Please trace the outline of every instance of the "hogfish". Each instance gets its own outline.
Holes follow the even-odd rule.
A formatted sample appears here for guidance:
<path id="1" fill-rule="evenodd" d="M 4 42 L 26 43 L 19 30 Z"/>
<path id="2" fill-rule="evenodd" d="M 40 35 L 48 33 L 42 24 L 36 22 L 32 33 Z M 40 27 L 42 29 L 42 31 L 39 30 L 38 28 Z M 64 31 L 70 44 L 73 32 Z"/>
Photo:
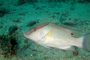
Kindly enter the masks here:
<path id="1" fill-rule="evenodd" d="M 73 47 L 73 46 L 83 49 L 88 52 L 90 52 L 90 34 L 87 34 L 83 36 L 79 37 L 75 37 L 72 35 L 74 35 L 73 31 L 75 30 L 67 28 L 54 23 L 43 23 L 37 26 L 31 30 L 25 33 L 24 34 L 25 37 L 31 40 L 32 40 L 40 45 L 44 46 L 45 47 L 49 47 L 56 48 L 64 50 L 70 50 L 75 51 L 75 49 L 71 47 Z"/>

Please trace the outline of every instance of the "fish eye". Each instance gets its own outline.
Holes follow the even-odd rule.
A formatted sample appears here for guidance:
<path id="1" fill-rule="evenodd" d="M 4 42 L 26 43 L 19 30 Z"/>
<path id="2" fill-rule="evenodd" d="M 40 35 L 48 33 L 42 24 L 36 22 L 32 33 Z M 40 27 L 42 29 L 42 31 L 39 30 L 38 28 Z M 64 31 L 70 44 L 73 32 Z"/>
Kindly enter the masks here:
<path id="1" fill-rule="evenodd" d="M 72 32 L 71 35 L 74 35 Z"/>

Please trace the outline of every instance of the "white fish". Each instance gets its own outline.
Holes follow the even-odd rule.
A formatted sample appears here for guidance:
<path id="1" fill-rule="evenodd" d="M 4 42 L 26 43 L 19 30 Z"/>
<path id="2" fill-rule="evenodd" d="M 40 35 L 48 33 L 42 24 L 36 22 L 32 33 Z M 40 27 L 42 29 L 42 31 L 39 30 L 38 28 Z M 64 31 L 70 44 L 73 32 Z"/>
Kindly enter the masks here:
<path id="1" fill-rule="evenodd" d="M 64 27 L 61 26 L 54 23 L 45 23 L 41 24 L 36 27 L 28 32 L 25 33 L 24 36 L 30 39 L 31 40 L 32 40 L 41 45 L 45 47 L 50 47 L 66 50 L 70 50 L 74 51 L 76 50 L 71 47 L 75 46 L 81 48 L 89 52 L 90 52 L 90 34 L 85 35 L 77 38 L 72 36 L 74 35 L 74 34 L 72 29 L 71 29 Z"/>

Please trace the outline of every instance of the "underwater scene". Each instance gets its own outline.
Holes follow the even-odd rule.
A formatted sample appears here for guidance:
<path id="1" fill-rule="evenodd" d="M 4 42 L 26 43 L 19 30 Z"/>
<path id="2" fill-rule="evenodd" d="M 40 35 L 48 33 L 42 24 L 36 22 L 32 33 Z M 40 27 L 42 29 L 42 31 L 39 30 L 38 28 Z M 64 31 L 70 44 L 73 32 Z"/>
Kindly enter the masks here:
<path id="1" fill-rule="evenodd" d="M 0 60 L 90 60 L 90 0 L 0 0 Z"/>

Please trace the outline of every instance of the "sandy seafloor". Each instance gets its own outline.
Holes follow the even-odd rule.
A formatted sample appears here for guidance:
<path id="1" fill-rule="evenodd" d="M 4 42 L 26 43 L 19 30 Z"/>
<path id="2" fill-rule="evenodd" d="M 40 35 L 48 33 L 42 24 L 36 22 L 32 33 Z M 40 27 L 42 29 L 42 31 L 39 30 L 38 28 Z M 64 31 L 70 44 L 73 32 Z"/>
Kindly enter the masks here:
<path id="1" fill-rule="evenodd" d="M 26 31 L 28 31 L 35 26 L 41 23 L 49 22 L 56 23 L 63 26 L 73 29 L 80 30 L 83 32 L 82 35 L 89 33 L 90 33 L 90 3 L 72 3 L 74 4 L 68 3 L 62 3 L 64 2 L 58 3 L 38 3 L 30 4 L 26 3 L 22 5 L 19 6 L 15 5 L 15 2 L 17 1 L 12 1 L 4 2 L 3 0 L 3 4 L 5 4 L 1 6 L 4 7 L 9 10 L 10 10 L 10 13 L 8 14 L 6 14 L 2 17 L 0 17 L 0 25 L 3 27 L 1 28 L 0 29 L 0 35 L 5 34 L 9 33 L 8 32 L 9 27 L 15 25 L 19 27 L 18 31 L 17 29 L 18 35 L 18 37 L 19 35 L 21 39 L 23 37 L 22 41 L 26 39 L 23 35 Z M 80 53 L 76 56 L 74 56 L 72 52 L 68 51 L 64 51 L 57 49 L 51 49 L 43 47 L 39 45 L 28 39 L 29 41 L 30 43 L 31 41 L 30 49 L 28 46 L 28 49 L 23 51 L 23 53 L 18 53 L 18 56 L 13 56 L 11 59 L 12 60 L 90 60 L 90 53 L 87 52 L 83 50 L 78 48 L 79 52 Z M 38 21 L 38 23 L 37 23 L 33 26 L 26 27 L 28 26 L 26 25 L 32 21 Z M 70 21 L 68 20 L 70 20 L 75 23 L 76 23 L 76 24 L 72 26 L 73 25 L 68 25 L 66 24 L 65 26 L 64 22 Z M 10 59 L 4 58 L 2 54 L 0 56 L 0 60 L 10 60 Z M 64 18 L 65 19 L 62 24 L 62 22 L 61 22 Z M 19 22 L 15 22 L 15 20 L 19 20 Z M 3 50 L 0 50 L 0 54 L 2 51 Z M 1 24 L 2 22 L 4 24 Z M 63 14 L 63 18 L 62 16 Z"/>

